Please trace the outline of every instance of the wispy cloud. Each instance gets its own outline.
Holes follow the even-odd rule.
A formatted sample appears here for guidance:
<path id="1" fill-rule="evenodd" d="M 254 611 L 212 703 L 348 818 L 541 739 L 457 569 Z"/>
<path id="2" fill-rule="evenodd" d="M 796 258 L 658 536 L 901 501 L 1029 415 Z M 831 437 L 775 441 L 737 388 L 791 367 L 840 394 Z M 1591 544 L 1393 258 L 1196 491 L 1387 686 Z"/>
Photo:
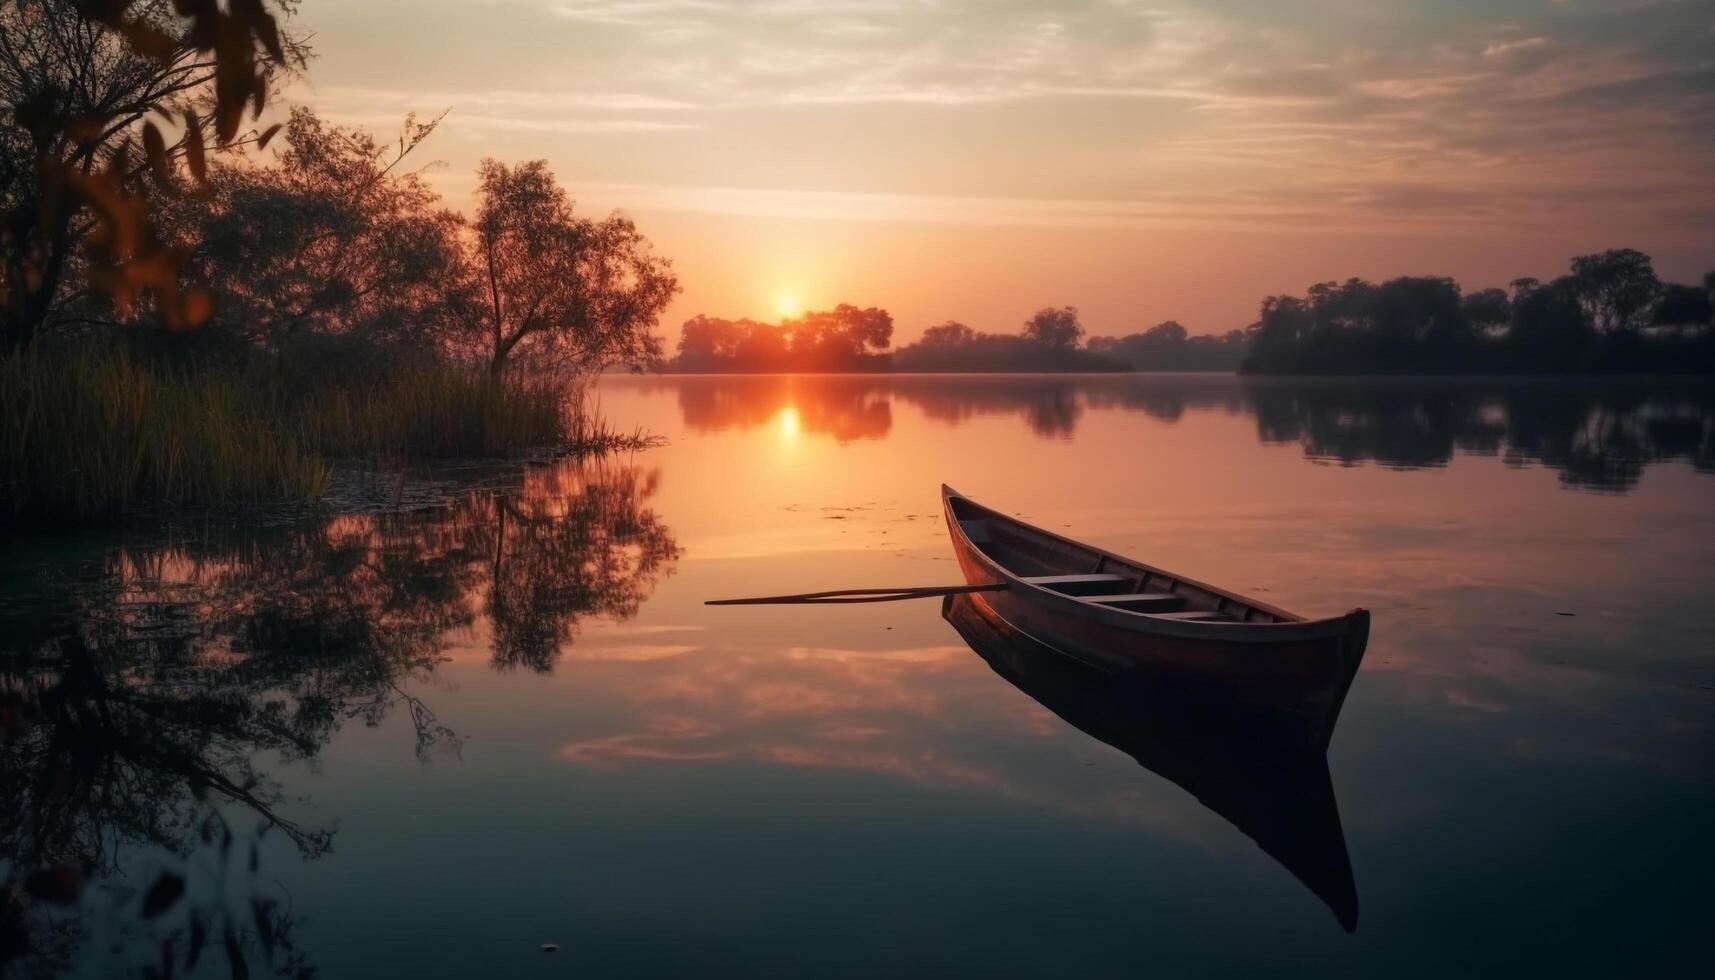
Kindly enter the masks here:
<path id="1" fill-rule="evenodd" d="M 1715 212 L 1715 193 L 1703 173 L 1715 155 L 1715 14 L 1706 2 L 1574 0 L 1462 15 L 1433 0 L 1400 0 L 1350 17 L 1311 3 L 1155 0 L 512 0 L 509 6 L 568 49 L 543 67 L 539 86 L 528 72 L 506 72 L 504 87 L 320 87 L 311 96 L 333 117 L 366 122 L 408 110 L 454 110 L 448 126 L 485 134 L 590 136 L 620 147 L 635 139 L 672 152 L 628 154 L 605 173 L 644 168 L 629 185 L 645 206 L 850 219 L 1104 226 L 1210 220 L 1285 225 L 1318 220 L 1558 221 L 1575 212 L 1596 221 L 1630 201 L 1635 212 Z M 905 178 L 876 162 L 876 143 L 900 139 L 890 152 L 927 161 Z M 1090 190 L 1071 202 L 1046 195 L 1049 177 Z M 725 171 L 698 177 L 683 160 L 727 160 Z M 722 188 L 751 183 L 799 188 L 791 191 Z M 980 194 L 961 187 L 967 174 L 982 179 Z"/>

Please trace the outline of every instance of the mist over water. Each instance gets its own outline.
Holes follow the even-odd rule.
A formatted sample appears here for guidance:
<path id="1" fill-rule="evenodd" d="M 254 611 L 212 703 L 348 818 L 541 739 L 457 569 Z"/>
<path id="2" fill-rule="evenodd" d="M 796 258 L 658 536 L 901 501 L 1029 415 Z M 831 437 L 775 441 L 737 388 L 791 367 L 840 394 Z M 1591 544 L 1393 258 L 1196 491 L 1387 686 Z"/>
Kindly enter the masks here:
<path id="1" fill-rule="evenodd" d="M 163 527 L 7 544 L 0 570 L 0 688 L 16 735 L 0 753 L 0 863 L 77 866 L 91 883 L 75 914 L 31 919 L 42 975 L 104 976 L 154 961 L 165 938 L 239 919 L 254 961 L 314 966 L 322 975 L 1002 976 L 1661 974 L 1705 964 L 1715 791 L 1715 388 L 1691 383 L 1458 380 L 1244 381 L 1230 377 L 606 377 L 597 391 L 603 414 L 664 436 L 665 446 L 601 464 L 541 466 L 414 513 L 346 515 L 270 528 L 186 516 Z M 932 602 L 827 608 L 705 608 L 710 597 L 959 581 L 936 498 L 941 483 L 1040 526 L 1313 616 L 1370 608 L 1371 642 L 1326 757 L 1280 765 L 1202 723 L 1177 723 L 1159 695 L 1109 703 Z M 141 912 L 160 873 L 183 876 L 186 895 L 155 918 Z M 266 950 L 253 923 L 258 902 L 279 926 Z M 256 839 L 256 871 L 233 856 Z"/>

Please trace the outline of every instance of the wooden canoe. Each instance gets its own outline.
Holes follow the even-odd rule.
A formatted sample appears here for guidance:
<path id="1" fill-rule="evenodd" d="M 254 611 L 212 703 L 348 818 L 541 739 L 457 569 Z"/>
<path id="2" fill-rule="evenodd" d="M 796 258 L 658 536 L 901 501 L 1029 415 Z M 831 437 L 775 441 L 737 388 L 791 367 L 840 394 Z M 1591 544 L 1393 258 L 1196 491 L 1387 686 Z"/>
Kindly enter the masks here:
<path id="1" fill-rule="evenodd" d="M 1253 711 L 1224 699 L 1198 700 L 1170 683 L 1164 686 L 1146 666 L 1117 679 L 1070 658 L 1024 634 L 998 618 L 978 593 L 946 597 L 942 616 L 995 672 L 1077 729 L 1130 755 L 1143 767 L 1191 793 L 1203 805 L 1245 834 L 1324 902 L 1347 932 L 1357 929 L 1358 895 L 1325 754 L 1292 719 L 1274 713 Z"/>
<path id="2" fill-rule="evenodd" d="M 1326 745 L 1367 643 L 1370 613 L 1362 609 L 1326 619 L 1308 619 L 1250 598 L 1053 534 L 978 504 L 943 485 L 944 514 L 954 550 L 968 584 L 1005 586 L 973 596 L 1002 620 L 1035 639 L 1111 674 L 1146 664 L 1155 673 L 1185 685 L 1302 719 Z"/>

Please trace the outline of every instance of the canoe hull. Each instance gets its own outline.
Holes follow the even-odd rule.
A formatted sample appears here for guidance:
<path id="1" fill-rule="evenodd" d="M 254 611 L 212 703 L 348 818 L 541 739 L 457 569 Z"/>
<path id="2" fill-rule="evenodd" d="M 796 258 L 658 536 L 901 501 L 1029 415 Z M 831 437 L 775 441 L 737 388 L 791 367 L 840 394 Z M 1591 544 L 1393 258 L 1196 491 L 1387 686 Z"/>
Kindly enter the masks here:
<path id="1" fill-rule="evenodd" d="M 1238 702 L 1292 716 L 1320 731 L 1325 743 L 1367 645 L 1369 613 L 1361 609 L 1331 620 L 1232 625 L 1166 622 L 1149 617 L 1117 613 L 1028 585 L 984 554 L 962 530 L 948 489 L 946 515 L 954 549 L 967 584 L 1005 584 L 1005 590 L 972 594 L 972 600 L 1009 625 L 1087 664 L 1110 673 L 1122 673 L 1145 665 L 1155 677 L 1200 691 L 1219 691 Z"/>

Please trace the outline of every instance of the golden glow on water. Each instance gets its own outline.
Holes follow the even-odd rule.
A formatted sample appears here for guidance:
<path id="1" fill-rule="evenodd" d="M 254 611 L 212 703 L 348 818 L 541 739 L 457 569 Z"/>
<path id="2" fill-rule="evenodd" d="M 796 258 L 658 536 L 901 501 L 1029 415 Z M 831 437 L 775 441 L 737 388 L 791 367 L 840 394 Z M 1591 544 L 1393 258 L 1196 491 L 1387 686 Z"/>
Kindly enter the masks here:
<path id="1" fill-rule="evenodd" d="M 778 423 L 781 441 L 788 446 L 795 444 L 800 436 L 802 423 L 796 407 L 789 405 L 780 410 L 778 414 Z"/>
<path id="2" fill-rule="evenodd" d="M 1305 956 L 1336 961 L 1358 949 L 1279 859 L 1183 783 L 1085 730 L 968 647 L 933 602 L 817 607 L 705 607 L 706 598 L 959 581 L 937 506 L 941 481 L 1042 526 L 1312 615 L 1372 609 L 1372 639 L 1325 760 L 1365 914 L 1356 941 L 1402 962 L 1442 948 L 1414 924 L 1424 890 L 1493 919 L 1542 906 L 1558 928 L 1614 894 L 1609 867 L 1656 868 L 1667 849 L 1706 866 L 1711 666 L 1707 652 L 1715 531 L 1708 397 L 1522 386 L 1247 384 L 1231 378 L 724 378 L 604 379 L 603 413 L 665 437 L 663 446 L 624 460 L 527 468 L 501 495 L 476 491 L 433 513 L 350 516 L 296 527 L 182 530 L 169 544 L 108 546 L 95 570 L 62 554 L 72 589 L 48 615 L 0 603 L 0 638 L 27 637 L 26 651 L 75 650 L 61 624 L 126 666 L 98 710 L 55 710 L 52 725 L 95 724 L 111 707 L 134 713 L 121 742 L 96 723 L 99 752 L 119 745 L 151 794 L 179 785 L 149 767 L 189 757 L 254 767 L 288 820 L 338 827 L 338 847 L 323 859 L 269 866 L 326 928 L 329 975 L 384 974 L 403 956 L 424 976 L 467 947 L 517 949 L 517 936 L 422 934 L 420 915 L 374 921 L 363 882 L 387 882 L 387 901 L 406 909 L 455 885 L 477 902 L 554 936 L 569 913 L 590 933 L 622 935 L 643 917 L 694 931 L 746 881 L 741 916 L 791 923 L 815 949 L 871 950 L 906 921 L 940 929 L 948 908 L 979 909 L 960 953 L 1005 976 L 1017 935 L 1041 944 L 1030 963 L 1079 961 L 1120 976 L 1146 960 L 1192 976 L 1208 963 L 1210 929 L 1289 930 Z M 1675 889 L 1635 889 L 1626 906 L 1689 937 L 1706 918 Z M 189 717 L 225 725 L 217 741 L 145 753 Z M 1041 925 L 1050 906 L 1099 924 L 1069 937 Z M 1126 946 L 1140 916 L 1186 923 Z M 1231 943 L 1240 975 L 1274 966 Z M 348 961 L 380 941 L 387 963 Z M 1648 827 L 1648 835 L 1592 833 L 1608 826 Z"/>

